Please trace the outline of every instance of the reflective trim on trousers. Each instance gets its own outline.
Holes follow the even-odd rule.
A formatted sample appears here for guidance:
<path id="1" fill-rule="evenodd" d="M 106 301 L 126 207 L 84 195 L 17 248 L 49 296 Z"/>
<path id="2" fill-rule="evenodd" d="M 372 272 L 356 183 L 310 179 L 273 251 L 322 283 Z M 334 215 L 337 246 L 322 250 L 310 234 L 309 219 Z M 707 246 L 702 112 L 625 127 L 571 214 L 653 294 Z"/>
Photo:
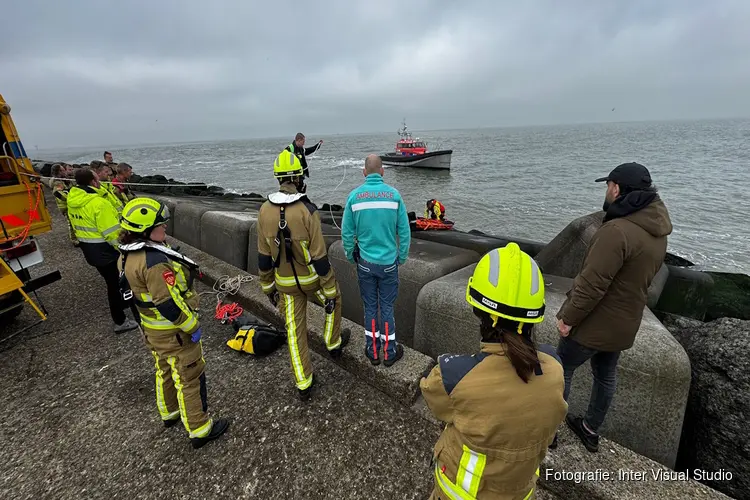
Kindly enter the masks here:
<path id="1" fill-rule="evenodd" d="M 172 370 L 172 377 L 174 381 L 178 400 L 181 418 L 184 425 L 189 434 L 189 438 L 199 438 L 207 436 L 210 432 L 212 427 L 212 419 L 210 419 L 203 425 L 196 429 L 190 429 L 187 413 L 186 404 L 184 399 L 183 386 L 179 373 L 176 366 L 176 357 L 172 356 L 168 358 L 168 362 Z"/>
<path id="2" fill-rule="evenodd" d="M 312 383 L 312 375 L 306 379 L 303 366 L 297 342 L 297 330 L 294 307 L 294 296 L 289 294 L 285 294 L 285 318 L 287 327 L 288 345 L 297 388 L 301 390 L 307 389 Z M 302 300 L 306 300 L 303 296 Z"/>
<path id="3" fill-rule="evenodd" d="M 288 277 L 282 277 L 276 271 L 275 276 L 275 281 L 277 285 L 287 287 L 291 287 L 296 286 L 296 282 L 294 276 Z M 302 276 L 298 275 L 300 285 L 308 285 L 316 283 L 319 279 L 317 273 L 306 276 Z"/>

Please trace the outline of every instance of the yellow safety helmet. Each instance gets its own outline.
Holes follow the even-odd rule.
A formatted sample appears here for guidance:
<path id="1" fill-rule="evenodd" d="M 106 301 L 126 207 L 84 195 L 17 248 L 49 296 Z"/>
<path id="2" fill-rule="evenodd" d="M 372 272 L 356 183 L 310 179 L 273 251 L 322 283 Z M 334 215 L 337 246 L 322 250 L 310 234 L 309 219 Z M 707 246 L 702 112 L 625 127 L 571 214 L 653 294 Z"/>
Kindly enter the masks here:
<path id="1" fill-rule="evenodd" d="M 303 168 L 300 161 L 295 154 L 287 150 L 283 150 L 276 159 L 274 163 L 274 177 L 277 178 L 300 176 L 303 174 Z"/>
<path id="2" fill-rule="evenodd" d="M 156 200 L 144 197 L 142 198 L 136 198 L 130 201 L 124 206 L 121 216 L 121 227 L 128 231 L 136 233 L 141 233 L 161 224 L 165 224 L 170 219 L 170 213 L 168 207 L 164 204 Z"/>
<path id="3" fill-rule="evenodd" d="M 537 264 L 529 255 L 522 251 L 516 243 L 510 242 L 505 247 L 494 249 L 484 255 L 477 265 L 472 277 L 469 279 L 466 290 L 466 299 L 469 304 L 490 314 L 495 318 L 499 317 L 522 323 L 540 323 L 544 320 L 545 298 L 543 276 Z"/>

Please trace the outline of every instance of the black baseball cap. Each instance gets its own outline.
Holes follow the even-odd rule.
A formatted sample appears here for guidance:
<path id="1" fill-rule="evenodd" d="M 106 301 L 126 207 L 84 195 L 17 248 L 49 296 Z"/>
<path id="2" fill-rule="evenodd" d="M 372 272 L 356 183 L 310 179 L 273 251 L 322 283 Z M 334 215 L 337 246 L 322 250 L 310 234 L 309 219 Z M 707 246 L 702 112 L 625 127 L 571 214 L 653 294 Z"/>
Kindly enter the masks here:
<path id="1" fill-rule="evenodd" d="M 596 179 L 595 182 L 611 181 L 621 186 L 636 189 L 640 189 L 650 187 L 652 182 L 650 173 L 646 167 L 636 162 L 622 163 L 616 167 L 610 172 L 608 176 Z"/>

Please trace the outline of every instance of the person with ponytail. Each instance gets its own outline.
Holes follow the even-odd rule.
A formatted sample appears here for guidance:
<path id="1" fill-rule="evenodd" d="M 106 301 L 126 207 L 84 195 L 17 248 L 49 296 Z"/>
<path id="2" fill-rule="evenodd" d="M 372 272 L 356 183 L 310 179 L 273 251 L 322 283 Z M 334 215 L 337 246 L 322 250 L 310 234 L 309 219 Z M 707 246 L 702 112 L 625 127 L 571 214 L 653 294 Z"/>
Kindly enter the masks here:
<path id="1" fill-rule="evenodd" d="M 480 352 L 472 355 L 443 354 L 429 375 L 420 381 L 421 392 L 432 413 L 446 425 L 434 449 L 433 459 L 435 486 L 431 499 L 481 500 L 486 499 L 526 500 L 533 499 L 540 465 L 569 407 L 563 397 L 564 383 L 562 366 L 553 346 L 545 344 L 536 345 L 533 336 L 534 325 L 543 321 L 545 308 L 543 276 L 535 261 L 512 242 L 502 248 L 494 249 L 482 257 L 467 285 L 466 298 L 479 320 Z"/>

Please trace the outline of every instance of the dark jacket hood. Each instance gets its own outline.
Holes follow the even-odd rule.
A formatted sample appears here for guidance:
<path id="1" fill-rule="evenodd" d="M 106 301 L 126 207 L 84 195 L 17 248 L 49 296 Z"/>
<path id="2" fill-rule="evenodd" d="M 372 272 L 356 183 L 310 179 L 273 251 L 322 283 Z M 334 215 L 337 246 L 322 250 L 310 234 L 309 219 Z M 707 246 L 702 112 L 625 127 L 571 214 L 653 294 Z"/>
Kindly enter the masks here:
<path id="1" fill-rule="evenodd" d="M 624 218 L 642 228 L 654 237 L 662 237 L 671 234 L 673 227 L 666 206 L 657 193 L 646 191 L 634 191 L 615 200 L 608 208 L 604 218 L 604 222 L 618 218 Z"/>

